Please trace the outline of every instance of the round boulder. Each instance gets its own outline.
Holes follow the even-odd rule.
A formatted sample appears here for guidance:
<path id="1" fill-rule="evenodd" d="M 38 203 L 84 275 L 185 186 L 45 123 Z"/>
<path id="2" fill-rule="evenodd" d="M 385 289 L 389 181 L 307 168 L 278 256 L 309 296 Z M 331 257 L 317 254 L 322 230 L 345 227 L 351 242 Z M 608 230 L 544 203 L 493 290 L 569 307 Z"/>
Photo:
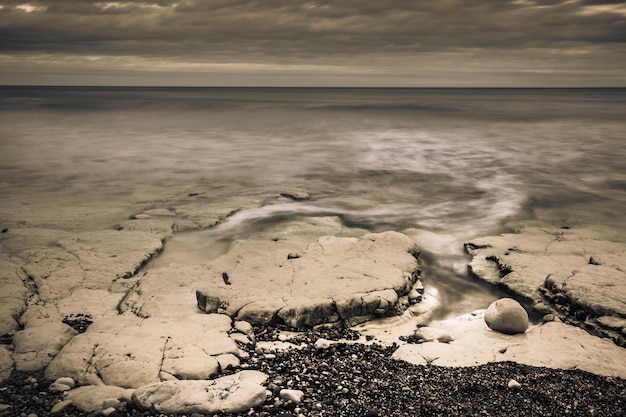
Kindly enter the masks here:
<path id="1" fill-rule="evenodd" d="M 524 333 L 527 329 L 529 325 L 528 315 L 525 309 L 516 301 L 510 298 L 502 298 L 492 303 L 486 310 L 484 318 L 485 322 L 490 329 L 506 334 L 513 334 Z"/>

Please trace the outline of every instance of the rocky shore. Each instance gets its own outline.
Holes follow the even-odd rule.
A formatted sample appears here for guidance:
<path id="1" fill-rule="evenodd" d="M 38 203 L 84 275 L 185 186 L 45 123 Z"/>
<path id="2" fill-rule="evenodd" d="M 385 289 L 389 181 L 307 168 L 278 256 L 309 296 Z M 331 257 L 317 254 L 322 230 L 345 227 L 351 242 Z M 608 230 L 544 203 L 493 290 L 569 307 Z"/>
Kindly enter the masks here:
<path id="1" fill-rule="evenodd" d="M 411 237 L 411 231 L 374 233 L 345 226 L 337 216 L 305 216 L 278 224 L 271 223 L 254 236 L 234 240 L 222 254 L 202 264 L 145 266 L 163 250 L 164 244 L 175 232 L 213 227 L 234 230 L 258 199 L 237 199 L 212 205 L 195 192 L 170 199 L 167 207 L 145 206 L 123 221 L 113 212 L 93 224 L 118 219 L 110 228 L 69 227 L 76 214 L 63 218 L 21 221 L 19 211 L 10 212 L 1 236 L 0 279 L 3 290 L 0 307 L 0 416 L 79 415 L 214 415 L 226 410 L 230 415 L 359 416 L 441 415 L 623 415 L 626 377 L 624 243 L 604 239 L 587 229 L 528 229 L 519 233 L 477 239 L 467 243 L 472 276 L 508 290 L 537 319 L 514 332 L 496 331 L 486 325 L 484 309 L 433 320 L 438 301 L 421 277 L 419 241 Z M 302 195 L 289 192 L 271 198 L 299 200 Z M 219 402 L 206 400 L 207 392 Z"/>
<path id="2" fill-rule="evenodd" d="M 339 416 L 358 417 L 419 415 L 424 416 L 507 416 L 511 415 L 572 416 L 622 416 L 626 411 L 626 380 L 619 378 L 601 376 L 578 370 L 564 370 L 523 365 L 512 362 L 498 362 L 472 367 L 447 367 L 431 365 L 413 365 L 389 358 L 395 347 L 375 344 L 347 343 L 333 343 L 322 349 L 314 347 L 321 336 L 332 337 L 332 335 L 309 332 L 293 340 L 300 348 L 287 351 L 253 351 L 246 369 L 255 369 L 267 375 L 266 398 L 261 404 L 249 410 L 228 414 L 234 416 Z M 11 404 L 11 408 L 0 411 L 0 415 L 13 416 L 45 416 L 53 406 L 63 400 L 63 394 L 50 392 L 48 383 L 41 372 L 15 374 L 0 391 L 0 404 Z M 138 409 L 133 403 L 122 402 L 109 412 L 108 416 L 159 416 L 164 414 L 154 411 Z M 71 405 L 55 415 L 62 416 L 93 416 L 99 413 L 78 410 Z M 169 415 L 198 417 L 205 414 L 196 413 L 176 414 Z M 300 392 L 302 396 L 288 397 L 286 392 Z M 270 339 L 278 340 L 279 333 L 275 333 Z"/>

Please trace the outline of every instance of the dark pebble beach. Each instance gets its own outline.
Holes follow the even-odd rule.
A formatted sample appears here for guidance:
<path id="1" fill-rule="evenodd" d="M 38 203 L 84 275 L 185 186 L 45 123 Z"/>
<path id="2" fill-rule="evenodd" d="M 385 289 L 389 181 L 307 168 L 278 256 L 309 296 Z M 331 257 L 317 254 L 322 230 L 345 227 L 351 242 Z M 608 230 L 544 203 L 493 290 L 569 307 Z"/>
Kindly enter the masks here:
<path id="1" fill-rule="evenodd" d="M 313 344 L 321 336 L 332 337 L 333 335 L 309 332 L 295 340 L 301 348 L 282 352 L 251 352 L 251 359 L 242 366 L 247 369 L 257 369 L 269 375 L 267 386 L 272 393 L 264 405 L 253 410 L 230 416 L 350 416 L 361 417 L 386 416 L 603 416 L 626 416 L 626 379 L 601 376 L 578 370 L 563 370 L 529 366 L 510 362 L 499 362 L 473 367 L 454 368 L 429 365 L 419 366 L 391 359 L 395 346 L 366 345 L 359 343 L 336 343 L 325 349 L 315 349 Z M 9 409 L 0 412 L 2 416 L 47 416 L 52 406 L 63 398 L 63 394 L 51 393 L 46 389 L 50 382 L 39 373 L 15 373 L 0 389 L 0 403 L 11 405 Z M 285 388 L 304 391 L 302 403 L 296 404 L 281 400 L 277 393 Z M 162 414 L 136 409 L 128 406 L 110 415 L 114 417 L 131 416 L 161 416 Z M 70 408 L 62 412 L 59 416 L 96 416 Z M 275 331 L 260 337 L 270 340 L 279 333 Z M 509 382 L 513 379 L 519 383 L 519 387 L 509 388 Z M 201 413 L 187 416 L 200 417 Z"/>

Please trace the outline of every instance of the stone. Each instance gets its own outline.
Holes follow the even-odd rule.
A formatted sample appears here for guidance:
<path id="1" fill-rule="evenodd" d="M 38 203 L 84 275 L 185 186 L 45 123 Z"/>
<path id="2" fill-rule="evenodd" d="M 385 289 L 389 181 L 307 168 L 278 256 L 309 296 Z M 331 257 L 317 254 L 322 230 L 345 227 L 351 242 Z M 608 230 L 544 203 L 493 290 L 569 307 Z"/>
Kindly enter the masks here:
<path id="1" fill-rule="evenodd" d="M 54 383 L 61 384 L 65 385 L 71 388 L 74 388 L 75 386 L 75 382 L 72 378 L 68 377 L 60 377 L 54 381 Z"/>
<path id="2" fill-rule="evenodd" d="M 490 330 L 485 323 L 484 313 L 466 314 L 442 320 L 435 320 L 430 324 L 449 333 L 455 339 L 447 344 L 430 342 L 419 344 L 403 344 L 392 354 L 392 358 L 416 364 L 430 364 L 440 366 L 473 366 L 498 361 L 511 361 L 533 366 L 563 369 L 578 369 L 602 375 L 622 378 L 626 377 L 626 350 L 605 338 L 598 338 L 577 327 L 558 321 L 531 326 L 524 334 L 508 335 Z"/>
<path id="3" fill-rule="evenodd" d="M 48 386 L 48 390 L 51 392 L 63 392 L 68 391 L 73 388 L 69 386 L 61 383 L 55 382 Z"/>
<path id="4" fill-rule="evenodd" d="M 13 352 L 8 345 L 0 345 L 0 383 L 4 382 L 4 381 L 10 377 L 12 371 L 14 366 L 14 362 L 12 356 Z"/>
<path id="5" fill-rule="evenodd" d="M 66 399 L 57 403 L 52 407 L 50 411 L 51 415 L 57 415 L 62 413 L 71 406 L 73 405 L 73 401 Z"/>
<path id="6" fill-rule="evenodd" d="M 104 402 L 109 400 L 112 398 L 118 398 L 124 394 L 124 389 L 116 386 L 104 385 L 89 385 L 76 388 L 67 392 L 65 398 L 70 401 L 77 408 L 86 412 L 94 412 L 101 411 L 106 407 L 103 407 Z"/>
<path id="7" fill-rule="evenodd" d="M 286 401 L 290 401 L 296 404 L 300 403 L 304 397 L 304 392 L 300 390 L 288 389 L 282 389 L 279 393 L 279 397 L 284 400 Z"/>
<path id="8" fill-rule="evenodd" d="M 607 317 L 626 318 L 626 306 L 623 302 L 626 297 L 626 244 L 618 239 L 608 240 L 606 231 L 595 228 L 572 228 L 556 230 L 528 227 L 514 233 L 476 239 L 466 243 L 465 247 L 472 257 L 469 267 L 470 273 L 476 277 L 504 288 L 529 304 L 534 303 L 536 311 L 541 315 L 553 313 L 563 320 L 580 326 L 593 334 L 611 339 L 620 346 L 626 346 L 626 340 L 619 329 L 604 326 Z"/>
<path id="9" fill-rule="evenodd" d="M 136 389 L 133 395 L 133 402 L 138 408 L 161 413 L 183 414 L 188 413 L 236 413 L 245 411 L 263 404 L 266 398 L 266 390 L 262 385 L 245 379 L 241 380 L 225 377 L 212 380 L 198 381 L 168 381 L 150 384 Z"/>
<path id="10" fill-rule="evenodd" d="M 366 234 L 359 238 L 322 236 L 314 242 L 270 240 L 266 241 L 254 240 L 234 242 L 229 252 L 207 265 L 202 272 L 202 277 L 188 279 L 200 282 L 195 295 L 200 309 L 207 312 L 224 312 L 236 320 L 245 320 L 254 325 L 262 326 L 279 323 L 293 329 L 311 328 L 318 325 L 352 320 L 359 317 L 370 318 L 374 315 L 391 315 L 398 314 L 408 307 L 408 303 L 401 303 L 400 299 L 409 293 L 419 276 L 419 268 L 416 258 L 419 249 L 413 240 L 397 232 L 386 232 L 374 234 Z M 153 298 L 153 293 L 142 288 L 139 299 Z M 288 254 L 294 251 L 294 246 L 298 247 L 299 258 L 288 259 Z M 230 284 L 225 283 L 221 276 L 227 271 Z"/>
<path id="11" fill-rule="evenodd" d="M 502 298 L 492 303 L 487 309 L 484 318 L 486 325 L 493 330 L 506 334 L 512 334 L 523 333 L 528 329 L 529 323 L 528 314 L 524 308 L 517 301 L 510 298 Z"/>
<path id="12" fill-rule="evenodd" d="M 327 349 L 331 346 L 332 342 L 323 338 L 318 338 L 314 344 L 314 348 L 318 350 L 323 350 Z"/>
<path id="13" fill-rule="evenodd" d="M 42 322 L 42 325 L 30 326 L 23 330 L 16 332 L 13 337 L 13 343 L 15 347 L 13 357 L 16 369 L 22 371 L 33 371 L 41 369 L 48 365 L 57 354 L 77 333 L 75 330 L 59 321 Z"/>
<path id="14" fill-rule="evenodd" d="M 521 388 L 521 384 L 514 379 L 512 379 L 508 382 L 507 387 L 510 389 L 517 389 Z"/>
<path id="15" fill-rule="evenodd" d="M 129 313 L 102 319 L 89 326 L 86 332 L 78 335 L 65 345 L 47 367 L 45 373 L 47 378 L 51 380 L 61 377 L 69 376 L 82 385 L 99 384 L 114 385 L 126 388 L 134 388 L 160 381 L 162 377 L 173 378 L 179 377 L 203 379 L 216 374 L 219 370 L 219 364 L 216 357 L 223 354 L 239 355 L 239 347 L 228 334 L 232 329 L 232 321 L 229 316 L 218 314 L 203 314 L 197 312 L 185 317 L 178 316 L 166 318 L 160 317 L 141 318 Z"/>
<path id="16" fill-rule="evenodd" d="M 433 342 L 448 343 L 454 340 L 446 331 L 433 327 L 425 326 L 419 328 L 415 333 L 415 337 L 419 339 L 424 342 Z"/>

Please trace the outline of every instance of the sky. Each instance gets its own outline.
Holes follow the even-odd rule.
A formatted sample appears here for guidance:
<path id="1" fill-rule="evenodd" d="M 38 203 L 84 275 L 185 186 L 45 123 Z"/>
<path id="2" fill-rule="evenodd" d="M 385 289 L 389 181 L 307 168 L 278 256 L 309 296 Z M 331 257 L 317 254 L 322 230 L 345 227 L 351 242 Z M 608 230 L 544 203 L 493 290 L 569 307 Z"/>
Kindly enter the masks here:
<path id="1" fill-rule="evenodd" d="M 48 1 L 0 0 L 0 85 L 243 86 L 420 87 L 626 87 L 626 1 L 598 0 L 339 0 L 302 1 L 294 0 L 158 0 L 130 1 L 54 0 Z"/>

